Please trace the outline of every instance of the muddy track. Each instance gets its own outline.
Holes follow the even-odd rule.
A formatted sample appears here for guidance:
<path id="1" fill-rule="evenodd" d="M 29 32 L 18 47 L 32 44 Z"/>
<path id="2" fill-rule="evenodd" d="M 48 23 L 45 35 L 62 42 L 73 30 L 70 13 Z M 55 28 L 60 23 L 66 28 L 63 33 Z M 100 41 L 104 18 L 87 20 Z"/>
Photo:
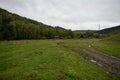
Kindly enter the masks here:
<path id="1" fill-rule="evenodd" d="M 91 48 L 83 48 L 85 49 L 81 48 L 84 50 L 82 50 L 78 48 L 75 48 L 71 47 L 73 48 L 66 46 L 62 45 L 64 44 L 58 43 L 58 45 L 60 45 L 75 52 L 79 54 L 84 58 L 97 65 L 104 68 L 109 71 L 109 72 L 114 74 L 118 76 L 119 78 L 120 76 L 120 59 L 116 58 L 117 57 L 107 55 L 101 52 L 95 50 Z"/>
<path id="2" fill-rule="evenodd" d="M 88 60 L 90 60 L 90 61 L 96 64 L 105 68 L 110 72 L 116 74 L 118 76 L 120 76 L 120 59 L 117 58 L 112 56 L 109 56 L 97 51 L 89 49 L 90 48 L 87 48 L 83 50 L 92 56 L 89 56 L 92 58 Z"/>

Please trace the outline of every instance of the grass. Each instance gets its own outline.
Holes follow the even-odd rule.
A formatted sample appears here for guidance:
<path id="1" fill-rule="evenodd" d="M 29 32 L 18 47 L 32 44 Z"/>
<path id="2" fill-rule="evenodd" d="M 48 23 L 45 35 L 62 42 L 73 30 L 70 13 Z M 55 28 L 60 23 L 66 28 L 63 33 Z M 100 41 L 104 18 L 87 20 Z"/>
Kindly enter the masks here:
<path id="1" fill-rule="evenodd" d="M 111 56 L 116 56 L 114 57 L 120 58 L 120 44 L 119 46 L 120 42 L 120 41 L 109 40 L 107 39 L 108 40 L 104 39 L 106 40 L 96 39 L 83 39 L 79 40 L 77 39 L 75 40 L 65 40 L 64 42 L 64 46 L 67 46 L 76 49 L 74 48 L 81 50 L 83 50 L 85 48 L 89 48 L 94 49 L 101 52 Z"/>
<path id="2" fill-rule="evenodd" d="M 111 56 L 114 56 L 120 58 L 120 44 L 119 46 L 120 42 L 116 42 L 107 40 L 108 41 L 104 40 L 100 40 L 102 41 L 97 40 L 97 42 L 96 40 L 92 46 L 96 49 Z"/>
<path id="3" fill-rule="evenodd" d="M 116 33 L 111 33 L 109 36 L 104 39 L 104 40 L 116 42 L 120 42 L 120 32 L 114 32 Z"/>
<path id="4" fill-rule="evenodd" d="M 100 51 L 109 55 L 114 56 L 120 58 L 120 53 L 119 55 L 120 51 L 120 44 L 119 46 L 120 42 L 120 33 L 119 32 L 111 34 L 111 36 L 104 38 L 106 39 L 98 40 L 94 40 L 94 43 L 92 45 L 95 49 L 100 50 Z"/>
<path id="5" fill-rule="evenodd" d="M 83 40 L 22 40 L 20 41 L 0 41 L 0 80 L 119 80 L 119 78 L 114 76 L 104 69 L 84 59 L 78 54 L 57 44 L 58 43 L 62 42 L 67 43 L 63 45 L 73 46 L 77 46 L 80 45 L 83 47 L 90 43 Z"/>

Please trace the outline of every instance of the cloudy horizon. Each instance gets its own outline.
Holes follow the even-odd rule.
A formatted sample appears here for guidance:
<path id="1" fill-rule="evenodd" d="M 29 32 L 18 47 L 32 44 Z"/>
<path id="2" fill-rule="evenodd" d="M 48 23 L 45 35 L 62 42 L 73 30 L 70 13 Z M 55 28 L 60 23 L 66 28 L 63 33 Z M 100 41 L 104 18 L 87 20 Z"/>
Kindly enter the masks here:
<path id="1" fill-rule="evenodd" d="M 107 28 L 115 26 L 120 25 L 120 0 L 73 0 L 63 0 L 65 1 L 59 0 L 0 0 L 0 8 L 6 9 L 7 10 L 13 13 L 15 13 L 21 16 L 22 16 L 35 20 L 39 22 L 41 22 L 48 25 L 55 26 L 59 26 L 67 29 L 78 30 L 98 30 L 99 23 L 101 25 L 101 29 Z"/>

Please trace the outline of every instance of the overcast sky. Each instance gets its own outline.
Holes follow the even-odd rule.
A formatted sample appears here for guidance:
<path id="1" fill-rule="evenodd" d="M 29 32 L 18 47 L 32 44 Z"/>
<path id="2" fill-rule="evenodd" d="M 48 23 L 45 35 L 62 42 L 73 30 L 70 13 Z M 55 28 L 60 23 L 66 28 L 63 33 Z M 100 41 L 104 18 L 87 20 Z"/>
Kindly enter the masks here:
<path id="1" fill-rule="evenodd" d="M 101 29 L 113 26 L 120 25 L 120 0 L 0 0 L 0 8 L 2 8 L 14 13 L 36 20 L 40 22 L 42 22 L 49 25 L 55 26 L 59 26 L 63 27 L 67 29 L 78 30 L 76 29 L 83 30 L 87 30 L 89 29 L 98 30 L 98 25 L 101 24 Z"/>

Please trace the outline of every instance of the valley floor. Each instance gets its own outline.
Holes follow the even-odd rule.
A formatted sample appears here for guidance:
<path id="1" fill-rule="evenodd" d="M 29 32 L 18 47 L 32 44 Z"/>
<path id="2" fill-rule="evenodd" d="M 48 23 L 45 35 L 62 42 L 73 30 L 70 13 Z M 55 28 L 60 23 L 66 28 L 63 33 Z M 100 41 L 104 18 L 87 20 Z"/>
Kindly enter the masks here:
<path id="1" fill-rule="evenodd" d="M 58 41 L 58 45 L 60 45 L 77 53 L 81 55 L 79 56 L 81 56 L 99 66 L 103 67 L 108 70 L 108 71 L 117 75 L 118 76 L 120 76 L 120 59 L 114 56 L 113 56 L 115 52 L 115 50 L 117 50 L 119 47 L 116 49 L 112 50 L 114 49 L 108 49 L 113 52 L 111 54 L 109 51 L 106 53 L 103 52 L 107 49 L 105 48 L 109 47 L 111 44 L 107 45 L 106 45 L 107 47 L 105 47 L 100 51 L 99 48 L 100 47 L 102 47 L 102 45 L 99 45 L 104 42 L 97 39 L 93 40 L 95 39 L 89 39 L 87 40 L 79 40 L 81 41 L 76 40 L 72 41 L 67 41 L 69 40 L 62 42 L 63 41 L 59 42 Z M 120 48 L 117 53 L 119 54 L 120 50 L 119 52 Z M 99 46 L 99 47 L 96 47 L 96 45 Z M 119 58 L 119 55 L 115 55 L 118 56 Z M 113 45 L 114 41 L 112 44 L 112 45 Z M 105 45 L 104 43 L 103 47 Z M 111 47 L 114 48 L 114 47 L 115 46 Z M 109 54 L 109 55 L 107 54 L 108 52 Z"/>
<path id="2" fill-rule="evenodd" d="M 118 64 L 119 62 L 120 55 L 119 52 L 120 52 L 119 45 L 115 43 L 109 42 L 109 46 L 105 41 L 101 41 L 93 39 L 85 40 L 71 39 L 69 40 L 30 40 L 10 41 L 0 41 L 0 80 L 120 80 L 120 77 L 117 77 L 115 73 L 113 74 L 107 69 L 105 67 L 101 67 L 97 65 L 96 66 L 96 61 L 99 62 L 94 58 L 93 60 L 93 53 L 99 54 L 103 55 L 103 53 L 106 55 L 118 57 L 113 60 L 118 60 Z M 90 56 L 91 56 L 92 60 L 90 58 L 90 61 L 88 60 L 86 55 Z M 114 64 L 109 64 L 109 66 L 112 66 Z M 114 50 L 108 47 L 111 46 Z M 116 65 L 116 67 L 119 67 L 119 65 Z M 100 63 L 99 65 L 104 65 Z M 104 48 L 101 47 L 104 46 Z"/>

